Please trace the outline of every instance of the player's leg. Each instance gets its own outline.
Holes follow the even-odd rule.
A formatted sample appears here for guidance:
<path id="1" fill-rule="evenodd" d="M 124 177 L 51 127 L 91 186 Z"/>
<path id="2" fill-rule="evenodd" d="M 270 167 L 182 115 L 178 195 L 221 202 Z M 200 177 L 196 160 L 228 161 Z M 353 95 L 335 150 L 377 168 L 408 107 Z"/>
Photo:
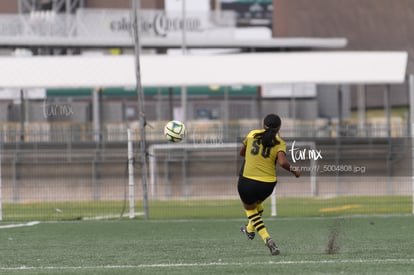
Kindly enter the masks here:
<path id="1" fill-rule="evenodd" d="M 276 184 L 277 183 L 266 183 L 264 182 L 256 181 L 253 183 L 257 200 L 255 201 L 254 208 L 251 207 L 254 205 L 249 205 L 245 204 L 244 206 L 245 208 L 246 214 L 251 224 L 255 229 L 265 243 L 268 241 L 266 241 L 270 236 L 264 222 L 262 216 L 264 209 L 263 205 L 263 201 L 269 197 L 272 193 Z"/>
<path id="2" fill-rule="evenodd" d="M 240 177 L 238 183 L 238 191 L 243 204 L 244 209 L 247 217 L 249 221 L 248 226 L 250 227 L 248 230 L 247 226 L 242 226 L 241 231 L 250 239 L 254 238 L 254 233 L 256 230 L 261 237 L 265 244 L 269 249 L 272 255 L 278 255 L 280 252 L 276 244 L 269 234 L 264 223 L 262 218 L 262 214 L 264 209 L 262 203 L 268 196 L 272 193 L 276 183 L 264 183 L 256 181 L 242 177 Z"/>
<path id="3" fill-rule="evenodd" d="M 257 198 L 255 192 L 255 188 L 252 181 L 248 179 L 243 177 L 239 177 L 238 184 L 238 190 L 244 209 L 246 209 L 245 205 L 249 205 L 248 207 L 255 210 L 256 206 Z M 246 225 L 241 226 L 240 231 L 246 235 L 246 236 L 249 240 L 253 240 L 255 237 L 255 232 L 256 230 L 250 221 L 249 219 Z"/>
<path id="4" fill-rule="evenodd" d="M 261 236 L 262 240 L 266 243 L 266 239 L 270 237 L 261 215 L 258 211 L 256 205 L 248 205 L 244 204 L 245 212 L 247 217 L 249 221 L 249 225 L 252 226 L 255 231 Z M 247 226 L 247 230 L 251 232 L 248 227 Z"/>
<path id="5" fill-rule="evenodd" d="M 265 244 L 269 249 L 271 254 L 274 255 L 279 255 L 280 251 L 276 244 L 276 243 L 270 236 L 263 221 L 262 217 L 259 213 L 256 208 L 250 210 L 246 208 L 250 208 L 250 206 L 249 205 L 245 205 L 245 211 L 248 219 L 253 225 L 256 230 L 259 234 Z"/>
<path id="6" fill-rule="evenodd" d="M 268 232 L 262 217 L 262 214 L 264 210 L 263 204 L 262 202 L 270 196 L 273 190 L 277 183 L 266 183 L 255 181 L 254 184 L 254 190 L 255 196 L 259 199 L 254 203 L 250 204 L 246 202 L 243 203 L 245 210 L 246 214 L 249 220 L 249 224 L 251 224 L 260 236 L 266 245 L 269 249 L 272 255 L 279 255 L 280 251 L 275 242 L 270 236 Z"/>
<path id="7" fill-rule="evenodd" d="M 257 231 L 261 236 L 264 242 L 269 236 L 265 226 L 262 219 L 263 207 L 262 201 L 268 197 L 272 192 L 275 184 L 269 183 L 265 183 L 243 177 L 241 176 L 238 181 L 238 191 L 245 210 L 246 215 L 248 218 L 248 224 L 241 227 L 241 231 L 250 239 L 254 239 L 254 232 Z"/>
<path id="8" fill-rule="evenodd" d="M 269 249 L 272 255 L 279 255 L 280 251 L 278 247 L 275 242 L 270 236 L 263 221 L 262 217 L 257 210 L 257 207 L 253 209 L 247 209 L 252 207 L 250 206 L 252 205 L 245 205 L 245 211 L 248 218 L 250 222 L 251 222 L 255 229 L 261 237 L 265 244 Z"/>
<path id="9" fill-rule="evenodd" d="M 246 225 L 241 226 L 240 231 L 246 235 L 246 236 L 249 240 L 253 240 L 255 237 L 255 232 L 256 230 L 253 224 L 249 218 L 248 221 Z M 253 205 L 252 208 L 255 208 Z"/>
<path id="10" fill-rule="evenodd" d="M 264 209 L 263 204 L 262 202 L 258 202 L 256 205 L 256 208 L 260 216 L 263 216 Z M 249 232 L 254 232 L 255 230 L 255 228 L 252 222 L 249 220 L 248 224 L 246 226 L 246 230 Z"/>

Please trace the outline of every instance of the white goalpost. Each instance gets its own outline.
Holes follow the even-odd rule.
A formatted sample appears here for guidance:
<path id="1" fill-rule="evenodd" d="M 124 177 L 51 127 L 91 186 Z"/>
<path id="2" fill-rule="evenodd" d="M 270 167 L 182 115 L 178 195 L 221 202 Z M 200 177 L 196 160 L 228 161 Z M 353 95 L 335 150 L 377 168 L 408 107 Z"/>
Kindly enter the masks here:
<path id="1" fill-rule="evenodd" d="M 133 219 L 135 216 L 135 206 L 134 193 L 135 195 L 134 188 L 134 162 L 133 147 L 133 143 L 132 138 L 131 129 L 127 129 L 128 147 L 128 181 L 129 209 L 129 218 Z"/>
<path id="2" fill-rule="evenodd" d="M 316 166 L 317 168 L 317 161 L 312 158 L 308 160 L 310 161 L 309 165 L 310 179 L 309 177 L 310 183 L 310 192 L 312 197 L 313 197 L 317 195 L 317 171 Z M 272 194 L 270 199 L 271 201 L 271 215 L 272 217 L 277 216 L 277 208 L 276 189 L 275 189 Z M 308 146 L 309 150 L 316 150 L 315 143 L 313 142 L 298 142 L 297 144 L 300 146 Z M 289 152 L 290 151 L 285 152 L 288 154 Z"/>
<path id="3" fill-rule="evenodd" d="M 414 75 L 409 75 L 409 80 L 408 78 L 409 84 L 409 98 L 410 102 L 409 106 L 410 116 L 410 127 L 411 149 L 410 147 L 411 153 L 412 168 L 411 171 L 411 188 L 412 208 L 412 214 L 414 214 L 414 148 L 413 144 L 414 138 Z"/>

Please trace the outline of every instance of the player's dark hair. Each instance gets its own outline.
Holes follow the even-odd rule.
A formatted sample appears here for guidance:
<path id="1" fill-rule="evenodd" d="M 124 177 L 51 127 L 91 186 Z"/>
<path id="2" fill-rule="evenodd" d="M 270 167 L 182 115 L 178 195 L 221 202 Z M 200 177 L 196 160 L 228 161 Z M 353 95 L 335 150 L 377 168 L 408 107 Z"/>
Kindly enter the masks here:
<path id="1" fill-rule="evenodd" d="M 279 116 L 275 114 L 269 114 L 264 118 L 263 123 L 265 130 L 265 131 L 258 133 L 255 134 L 253 138 L 258 139 L 260 145 L 261 144 L 265 147 L 272 147 L 280 143 L 276 140 L 276 136 L 278 132 L 281 125 L 281 120 Z"/>

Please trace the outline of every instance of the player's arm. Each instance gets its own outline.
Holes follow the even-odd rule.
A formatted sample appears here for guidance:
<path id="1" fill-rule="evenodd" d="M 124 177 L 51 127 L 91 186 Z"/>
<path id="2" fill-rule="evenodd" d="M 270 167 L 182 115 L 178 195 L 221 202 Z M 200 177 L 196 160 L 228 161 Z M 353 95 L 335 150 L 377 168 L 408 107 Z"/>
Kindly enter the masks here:
<path id="1" fill-rule="evenodd" d="M 285 152 L 281 151 L 279 151 L 277 155 L 278 164 L 283 168 L 288 171 L 292 173 L 297 177 L 300 177 L 300 171 L 298 171 L 295 169 L 293 169 L 292 171 L 290 162 L 287 160 Z"/>
<path id="2" fill-rule="evenodd" d="M 246 151 L 246 146 L 247 145 L 243 144 L 239 152 L 240 156 L 243 156 L 244 158 Z"/>

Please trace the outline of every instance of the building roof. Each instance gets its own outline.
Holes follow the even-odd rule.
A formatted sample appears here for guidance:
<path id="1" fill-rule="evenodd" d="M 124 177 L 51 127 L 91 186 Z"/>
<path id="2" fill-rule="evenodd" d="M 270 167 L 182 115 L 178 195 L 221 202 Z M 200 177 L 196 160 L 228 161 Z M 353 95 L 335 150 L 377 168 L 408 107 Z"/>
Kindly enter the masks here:
<path id="1" fill-rule="evenodd" d="M 287 49 L 291 48 L 296 49 L 335 49 L 344 48 L 347 44 L 347 39 L 343 38 L 308 38 L 304 37 L 292 38 L 251 39 L 213 39 L 208 37 L 205 39 L 187 39 L 185 47 L 190 48 L 224 48 L 257 49 Z M 55 37 L 51 38 L 45 37 L 38 37 L 0 36 L 0 48 L 37 47 L 83 48 L 112 48 L 116 47 L 125 48 L 133 48 L 134 44 L 132 40 L 123 38 L 117 39 L 95 39 L 68 37 Z M 140 41 L 142 48 L 179 48 L 183 46 L 183 41 L 179 39 L 144 38 Z"/>
<path id="2" fill-rule="evenodd" d="M 144 55 L 140 57 L 140 74 L 142 86 L 166 87 L 170 86 L 225 85 L 253 85 L 287 83 L 351 84 L 382 84 L 403 83 L 405 79 L 407 60 L 407 52 L 307 52 L 295 53 L 262 53 L 207 55 Z M 0 57 L 0 87 L 9 88 L 56 88 L 79 87 L 132 87 L 136 86 L 135 59 L 133 55 L 123 55 L 119 56 L 45 56 L 23 57 Z"/>

